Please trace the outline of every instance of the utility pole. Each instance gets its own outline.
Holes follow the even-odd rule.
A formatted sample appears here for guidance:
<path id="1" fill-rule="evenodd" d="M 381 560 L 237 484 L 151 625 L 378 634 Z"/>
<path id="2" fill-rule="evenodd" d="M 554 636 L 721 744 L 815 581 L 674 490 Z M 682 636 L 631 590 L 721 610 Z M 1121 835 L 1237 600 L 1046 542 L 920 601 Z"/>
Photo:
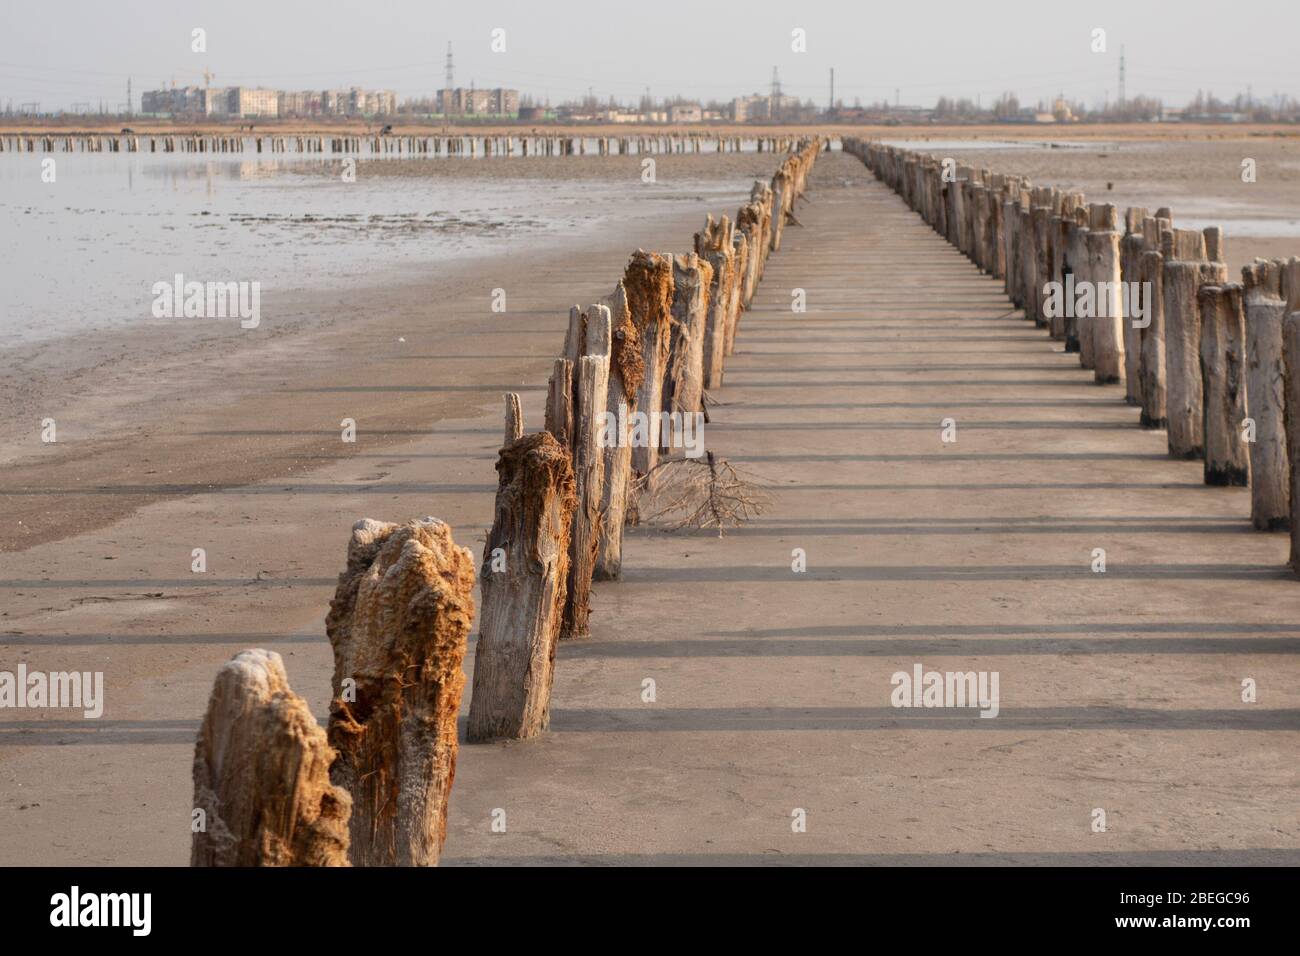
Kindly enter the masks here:
<path id="1" fill-rule="evenodd" d="M 131 78 L 128 76 L 127 89 L 127 114 L 128 118 L 133 117 L 133 107 L 132 84 Z"/>
<path id="2" fill-rule="evenodd" d="M 828 113 L 832 115 L 835 113 L 834 79 L 834 68 L 830 67 L 830 98 L 828 106 Z"/>
<path id="3" fill-rule="evenodd" d="M 1118 91 L 1118 106 L 1122 111 L 1126 104 L 1126 66 L 1125 49 L 1122 44 L 1119 62 Z"/>
<path id="4" fill-rule="evenodd" d="M 451 104 L 454 86 L 454 65 L 452 47 L 452 43 L 449 39 L 448 43 L 445 64 L 445 83 L 442 107 L 444 126 L 451 111 Z"/>

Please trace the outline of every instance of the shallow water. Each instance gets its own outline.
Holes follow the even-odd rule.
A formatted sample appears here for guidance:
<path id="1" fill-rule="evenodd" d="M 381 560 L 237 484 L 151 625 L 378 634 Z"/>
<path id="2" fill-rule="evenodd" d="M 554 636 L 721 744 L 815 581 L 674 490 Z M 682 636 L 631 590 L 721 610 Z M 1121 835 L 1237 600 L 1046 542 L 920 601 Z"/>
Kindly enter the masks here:
<path id="1" fill-rule="evenodd" d="M 510 250 L 511 244 L 592 228 L 614 215 L 629 214 L 626 183 L 603 181 L 439 178 L 435 176 L 367 176 L 362 164 L 353 183 L 342 181 L 340 158 L 265 156 L 248 158 L 185 154 L 72 153 L 55 155 L 0 153 L 0 257 L 6 277 L 6 308 L 0 311 L 0 347 L 49 339 L 84 329 L 112 328 L 152 319 L 153 285 L 183 275 L 186 281 L 259 283 L 263 304 L 268 295 L 341 287 L 466 255 Z M 681 190 L 734 193 L 737 184 L 677 183 L 675 188 L 658 190 L 656 198 L 681 198 Z M 56 181 L 42 182 L 43 161 L 53 158 Z M 187 322 L 229 322 L 235 319 L 191 319 Z"/>

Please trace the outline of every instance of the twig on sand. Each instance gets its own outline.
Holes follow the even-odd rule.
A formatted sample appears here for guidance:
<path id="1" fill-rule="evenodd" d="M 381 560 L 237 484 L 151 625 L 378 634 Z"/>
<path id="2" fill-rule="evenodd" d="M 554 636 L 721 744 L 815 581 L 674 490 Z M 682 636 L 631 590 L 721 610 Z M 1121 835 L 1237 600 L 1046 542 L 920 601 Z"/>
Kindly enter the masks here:
<path id="1" fill-rule="evenodd" d="M 634 493 L 644 497 L 638 507 L 641 518 L 647 523 L 661 521 L 671 530 L 716 528 L 721 538 L 726 527 L 736 527 L 770 507 L 770 499 L 754 477 L 737 469 L 727 461 L 717 459 L 711 451 L 703 458 L 683 458 L 663 459 L 648 473 L 637 481 Z"/>

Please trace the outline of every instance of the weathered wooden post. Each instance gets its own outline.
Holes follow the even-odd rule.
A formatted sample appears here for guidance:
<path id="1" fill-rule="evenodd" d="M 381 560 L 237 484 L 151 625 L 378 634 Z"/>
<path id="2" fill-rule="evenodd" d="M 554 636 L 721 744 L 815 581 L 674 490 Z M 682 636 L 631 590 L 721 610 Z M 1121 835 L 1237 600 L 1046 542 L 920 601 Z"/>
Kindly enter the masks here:
<path id="1" fill-rule="evenodd" d="M 624 281 L 632 321 L 640 338 L 643 363 L 643 378 L 637 393 L 637 407 L 653 424 L 649 441 L 635 444 L 632 451 L 632 466 L 635 473 L 642 476 L 647 475 L 657 462 L 659 445 L 656 427 L 663 407 L 663 386 L 669 353 L 672 317 L 671 310 L 673 299 L 673 264 L 671 258 L 638 250 L 633 256 L 625 272 Z"/>
<path id="2" fill-rule="evenodd" d="M 1172 230 L 1168 219 L 1156 218 L 1144 222 L 1144 236 L 1145 250 L 1139 258 L 1139 275 L 1149 301 L 1147 323 L 1141 330 L 1141 352 L 1139 371 L 1141 378 L 1142 410 L 1140 420 L 1141 426 L 1152 429 L 1161 429 L 1167 426 L 1167 391 L 1163 295 L 1164 235 Z"/>
<path id="3" fill-rule="evenodd" d="M 1261 261 L 1242 269 L 1245 301 L 1247 411 L 1254 430 L 1253 441 L 1247 443 L 1251 461 L 1251 493 L 1252 525 L 1259 530 L 1277 530 L 1289 527 L 1291 511 L 1291 478 L 1287 428 L 1287 367 L 1283 352 L 1283 320 L 1287 313 L 1281 294 L 1279 270 L 1274 262 Z"/>
<path id="4" fill-rule="evenodd" d="M 1248 485 L 1250 472 L 1248 445 L 1243 439 L 1242 430 L 1247 413 L 1246 348 L 1241 284 L 1204 285 L 1197 294 L 1201 317 L 1200 359 L 1203 377 L 1204 412 L 1204 480 L 1207 485 Z"/>
<path id="5" fill-rule="evenodd" d="M 333 698 L 330 709 L 329 742 L 339 752 L 331 772 L 332 782 L 350 792 L 353 802 L 350 857 L 353 865 L 437 865 L 446 832 L 446 816 L 457 756 L 457 720 L 465 678 L 462 665 L 474 610 L 475 573 L 472 554 L 454 543 L 449 525 L 430 516 L 400 525 L 364 519 L 354 524 L 347 557 L 325 625 L 334 653 Z"/>
<path id="6" fill-rule="evenodd" d="M 1192 230 L 1176 230 L 1165 239 L 1163 298 L 1165 345 L 1168 450 L 1172 457 L 1189 459 L 1203 457 L 1203 397 L 1200 368 L 1200 311 L 1196 297 L 1202 283 L 1226 281 L 1226 266 L 1216 270 L 1206 260 L 1203 234 Z"/>
<path id="7" fill-rule="evenodd" d="M 1295 489 L 1300 478 L 1300 415 L 1295 414 L 1293 410 L 1300 409 L 1300 312 L 1290 312 L 1283 321 L 1283 346 L 1286 374 L 1285 384 L 1286 422 L 1290 488 Z M 1290 551 L 1288 564 L 1300 575 L 1300 494 L 1292 493 L 1290 503 Z"/>
<path id="8" fill-rule="evenodd" d="M 615 425 L 615 434 L 605 437 L 603 495 L 601 508 L 603 516 L 597 535 L 597 555 L 593 571 L 593 580 L 615 580 L 621 576 L 621 547 L 631 482 L 632 448 L 624 427 L 637 409 L 637 394 L 644 376 L 644 362 L 639 335 L 632 318 L 624 283 L 620 281 L 610 299 L 611 321 L 611 350 L 608 381 L 607 409 Z"/>
<path id="9" fill-rule="evenodd" d="M 330 766 L 336 755 L 304 700 L 291 690 L 279 654 L 259 649 L 241 652 L 219 669 L 197 740 L 193 764 L 194 808 L 202 825 L 192 835 L 191 867 L 287 866 L 347 866 L 352 799 L 346 790 L 330 783 Z"/>
<path id="10" fill-rule="evenodd" d="M 523 435 L 523 423 L 520 399 L 518 393 L 505 393 L 504 444 L 508 445 Z"/>
<path id="11" fill-rule="evenodd" d="M 1117 229 L 1117 211 L 1115 205 L 1093 203 L 1089 208 L 1090 223 L 1085 241 L 1089 264 L 1088 273 L 1094 289 L 1095 315 L 1090 321 L 1095 380 L 1099 385 L 1123 382 L 1125 369 L 1124 354 L 1122 294 L 1119 248 L 1120 235 Z"/>
<path id="12" fill-rule="evenodd" d="M 705 330 L 709 308 L 709 290 L 714 272 L 707 261 L 692 253 L 673 256 L 674 295 L 671 310 L 672 320 L 669 355 L 663 394 L 663 407 L 666 411 L 693 414 L 703 409 L 704 353 Z M 661 435 L 660 447 L 664 449 L 667 437 Z"/>
<path id="13" fill-rule="evenodd" d="M 607 408 L 611 345 L 611 312 L 605 305 L 592 305 L 585 314 L 585 353 L 576 367 L 574 412 L 573 469 L 576 486 L 576 506 L 572 525 L 569 575 L 561 639 L 584 637 L 589 633 L 590 591 L 599 544 L 600 529 L 603 519 L 604 449 L 600 444 Z"/>
<path id="14" fill-rule="evenodd" d="M 1078 208 L 1082 207 L 1082 193 L 1067 193 L 1062 198 L 1060 213 L 1052 215 L 1048 226 L 1052 281 L 1061 283 L 1064 293 L 1067 279 L 1078 266 L 1077 262 L 1070 262 L 1070 243 L 1074 237 L 1074 217 Z M 1068 339 L 1068 329 L 1072 328 L 1070 316 L 1073 308 L 1062 308 L 1054 315 L 1048 316 L 1049 336 L 1054 339 Z M 1074 336 L 1077 343 L 1077 329 Z"/>
<path id="15" fill-rule="evenodd" d="M 1073 210 L 1065 230 L 1063 264 L 1065 272 L 1063 279 L 1069 279 L 1073 294 L 1069 298 L 1069 308 L 1066 312 L 1063 325 L 1064 349 L 1066 353 L 1078 353 L 1082 368 L 1094 369 L 1092 326 L 1087 318 L 1076 314 L 1079 289 L 1086 288 L 1090 280 L 1090 262 L 1087 252 L 1087 239 L 1089 215 L 1087 207 L 1080 205 Z"/>
<path id="16" fill-rule="evenodd" d="M 575 482 L 569 454 L 547 431 L 519 438 L 501 450 L 497 466 L 499 481 L 493 525 L 485 544 L 481 577 L 482 607 L 475 656 L 474 679 L 466 736 L 470 743 L 500 738 L 527 739 L 548 728 L 556 644 L 559 639 L 567 592 L 571 526 L 576 505 Z"/>
<path id="17" fill-rule="evenodd" d="M 1126 210 L 1124 235 L 1121 241 L 1121 279 L 1125 291 L 1122 300 L 1124 305 L 1123 330 L 1125 365 L 1126 403 L 1137 406 L 1142 406 L 1140 369 L 1142 312 L 1150 304 L 1145 301 L 1141 279 L 1140 258 L 1144 249 L 1142 222 L 1149 217 L 1147 208 L 1131 207 Z"/>
<path id="18" fill-rule="evenodd" d="M 544 428 L 565 448 L 572 450 L 573 424 L 573 363 L 566 358 L 556 359 L 548 385 L 547 400 L 545 410 Z"/>
<path id="19" fill-rule="evenodd" d="M 712 283 L 708 291 L 708 309 L 703 342 L 703 388 L 708 389 L 722 386 L 726 352 L 727 331 L 733 311 L 736 284 L 734 232 L 727 217 L 723 216 L 716 224 L 710 214 L 702 232 L 694 234 L 695 252 L 712 267 Z"/>

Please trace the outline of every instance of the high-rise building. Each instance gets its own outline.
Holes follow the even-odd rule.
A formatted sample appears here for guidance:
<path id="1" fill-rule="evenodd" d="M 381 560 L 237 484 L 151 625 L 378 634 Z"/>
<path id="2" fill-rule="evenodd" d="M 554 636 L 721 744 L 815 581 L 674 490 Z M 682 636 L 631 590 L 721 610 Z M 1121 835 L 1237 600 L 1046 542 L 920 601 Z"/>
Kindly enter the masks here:
<path id="1" fill-rule="evenodd" d="M 465 115 L 516 116 L 519 110 L 519 94 L 517 90 L 501 88 L 490 89 L 457 88 L 438 90 L 435 99 L 436 111 L 445 115 Z"/>

